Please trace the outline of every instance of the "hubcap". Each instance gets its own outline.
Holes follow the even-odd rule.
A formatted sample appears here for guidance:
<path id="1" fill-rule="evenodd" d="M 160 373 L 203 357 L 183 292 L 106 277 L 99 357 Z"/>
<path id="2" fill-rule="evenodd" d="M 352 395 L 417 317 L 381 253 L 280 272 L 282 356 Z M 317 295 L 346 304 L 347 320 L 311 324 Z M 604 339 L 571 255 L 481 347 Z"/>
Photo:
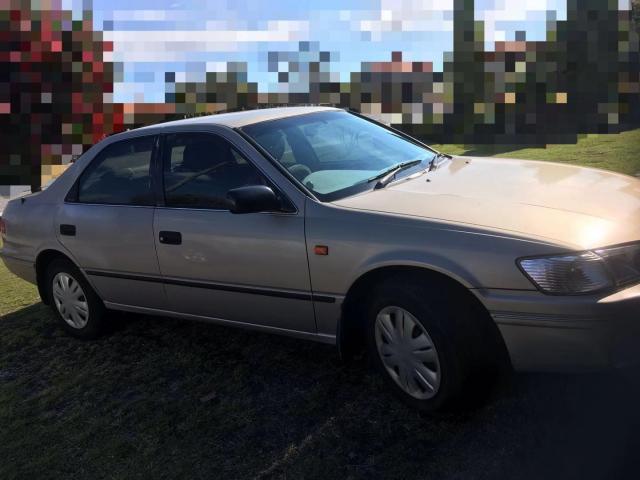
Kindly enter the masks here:
<path id="1" fill-rule="evenodd" d="M 402 308 L 394 306 L 384 307 L 378 314 L 375 323 L 375 338 L 378 353 L 385 368 L 391 377 L 402 390 L 414 398 L 422 400 L 432 398 L 437 394 L 440 384 L 441 371 L 437 351 L 431 338 L 427 332 L 412 314 Z"/>
<path id="2" fill-rule="evenodd" d="M 80 284 L 71 276 L 67 273 L 61 272 L 56 274 L 52 282 L 53 298 L 57 309 L 64 321 L 72 327 L 78 329 L 85 327 L 89 319 L 89 312 L 87 300 L 84 292 Z"/>

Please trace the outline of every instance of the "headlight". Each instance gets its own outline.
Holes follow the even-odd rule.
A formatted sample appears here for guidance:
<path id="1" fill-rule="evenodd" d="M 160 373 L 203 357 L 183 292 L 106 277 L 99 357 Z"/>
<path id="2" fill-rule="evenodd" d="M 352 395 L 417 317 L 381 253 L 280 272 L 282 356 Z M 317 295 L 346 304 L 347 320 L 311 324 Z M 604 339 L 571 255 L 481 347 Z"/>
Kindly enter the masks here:
<path id="1" fill-rule="evenodd" d="M 518 264 L 527 277 L 543 292 L 551 294 L 585 294 L 610 289 L 614 289 L 632 283 L 640 281 L 640 243 L 606 248 L 581 253 L 520 259 Z"/>

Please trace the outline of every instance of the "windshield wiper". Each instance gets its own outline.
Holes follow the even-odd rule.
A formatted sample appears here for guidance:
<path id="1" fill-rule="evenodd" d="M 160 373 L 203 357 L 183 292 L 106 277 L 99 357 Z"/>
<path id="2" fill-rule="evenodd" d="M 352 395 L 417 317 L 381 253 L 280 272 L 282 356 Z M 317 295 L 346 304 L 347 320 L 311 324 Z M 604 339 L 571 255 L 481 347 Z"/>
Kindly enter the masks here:
<path id="1" fill-rule="evenodd" d="M 371 182 L 375 180 L 378 180 L 374 188 L 374 189 L 378 189 L 383 188 L 389 184 L 394 178 L 397 173 L 401 171 L 419 164 L 424 160 L 420 159 L 414 160 L 400 163 L 393 166 L 368 179 L 368 182 Z"/>
<path id="2" fill-rule="evenodd" d="M 442 158 L 452 159 L 452 156 L 450 155 L 438 152 L 431 160 L 428 165 L 427 172 L 429 172 L 433 170 L 437 165 L 436 161 Z"/>

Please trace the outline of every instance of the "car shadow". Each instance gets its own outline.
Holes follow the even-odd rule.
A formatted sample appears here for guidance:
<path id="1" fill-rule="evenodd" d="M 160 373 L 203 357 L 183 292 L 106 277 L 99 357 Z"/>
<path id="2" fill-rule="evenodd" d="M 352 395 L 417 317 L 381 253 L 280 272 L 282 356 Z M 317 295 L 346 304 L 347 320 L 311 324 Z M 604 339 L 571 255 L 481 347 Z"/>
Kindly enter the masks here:
<path id="1" fill-rule="evenodd" d="M 0 323 L 0 441 L 0 456 L 14 460 L 0 467 L 1 478 L 49 472 L 52 476 L 74 474 L 84 477 L 121 476 L 269 478 L 638 478 L 639 389 L 635 377 L 601 374 L 579 376 L 516 374 L 512 383 L 484 405 L 473 411 L 422 415 L 401 405 L 368 370 L 365 360 L 343 364 L 332 347 L 289 338 L 174 319 L 115 313 L 111 315 L 115 327 L 110 334 L 90 343 L 70 338 L 60 330 L 46 307 L 38 303 L 3 317 Z"/>

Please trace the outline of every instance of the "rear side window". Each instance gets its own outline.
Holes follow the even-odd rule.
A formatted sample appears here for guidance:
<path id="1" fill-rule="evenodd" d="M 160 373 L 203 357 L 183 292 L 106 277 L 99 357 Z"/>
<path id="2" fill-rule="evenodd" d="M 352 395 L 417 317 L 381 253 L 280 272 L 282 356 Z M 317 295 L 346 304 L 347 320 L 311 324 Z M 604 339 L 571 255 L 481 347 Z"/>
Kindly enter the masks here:
<path id="1" fill-rule="evenodd" d="M 214 134 L 202 133 L 182 133 L 166 135 L 163 149 L 164 155 L 164 184 L 166 206 L 171 207 L 217 209 L 229 209 L 229 202 L 226 197 L 228 190 L 251 185 L 266 185 L 267 181 L 254 165 L 250 163 L 226 140 Z"/>
<path id="2" fill-rule="evenodd" d="M 113 204 L 122 205 L 154 205 L 150 169 L 155 137 L 144 137 L 115 143 L 105 148 L 93 161 L 80 177 L 78 188 L 78 201 L 82 203 Z"/>

